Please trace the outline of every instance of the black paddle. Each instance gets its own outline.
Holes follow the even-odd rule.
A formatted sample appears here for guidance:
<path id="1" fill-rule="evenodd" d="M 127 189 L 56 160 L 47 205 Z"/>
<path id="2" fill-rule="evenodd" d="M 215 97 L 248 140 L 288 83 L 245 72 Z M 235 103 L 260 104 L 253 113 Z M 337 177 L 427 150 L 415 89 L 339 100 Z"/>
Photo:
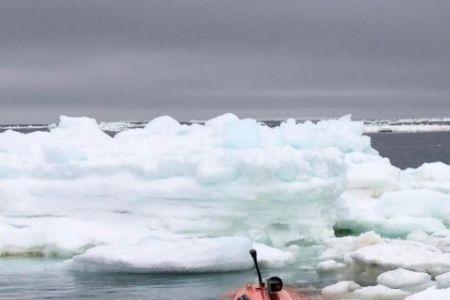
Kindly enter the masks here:
<path id="1" fill-rule="evenodd" d="M 252 249 L 249 251 L 251 256 L 253 259 L 254 263 L 257 273 L 260 287 L 264 287 L 264 283 L 263 283 L 260 270 L 257 259 L 257 253 L 255 249 Z"/>

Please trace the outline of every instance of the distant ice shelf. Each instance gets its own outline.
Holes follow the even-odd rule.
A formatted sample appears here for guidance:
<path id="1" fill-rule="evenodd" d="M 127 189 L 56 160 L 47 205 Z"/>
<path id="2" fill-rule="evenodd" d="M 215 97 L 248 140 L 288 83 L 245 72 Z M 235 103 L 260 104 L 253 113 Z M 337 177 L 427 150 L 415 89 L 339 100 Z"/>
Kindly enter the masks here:
<path id="1" fill-rule="evenodd" d="M 407 133 L 414 132 L 429 132 L 450 131 L 450 118 L 414 118 L 412 119 L 392 119 L 370 120 L 360 120 L 365 124 L 363 129 L 364 133 L 391 132 Z M 131 129 L 144 128 L 148 122 L 140 121 L 115 121 L 113 122 L 99 122 L 98 125 L 103 131 L 113 134 Z M 58 126 L 55 124 L 0 124 L 0 132 L 8 130 L 14 130 L 27 132 L 34 131 L 47 131 Z M 261 124 L 272 128 L 279 126 L 286 120 L 284 119 L 261 119 L 257 121 Z M 181 122 L 179 123 L 187 125 L 194 124 L 203 124 L 207 121 L 201 120 L 190 120 Z M 308 121 L 316 123 L 327 119 L 296 119 L 296 123 L 304 123 Z"/>
<path id="2" fill-rule="evenodd" d="M 434 119 L 410 119 L 388 120 L 364 120 L 364 131 L 368 133 L 381 132 L 423 132 L 446 131 L 450 131 L 450 118 L 436 118 Z"/>

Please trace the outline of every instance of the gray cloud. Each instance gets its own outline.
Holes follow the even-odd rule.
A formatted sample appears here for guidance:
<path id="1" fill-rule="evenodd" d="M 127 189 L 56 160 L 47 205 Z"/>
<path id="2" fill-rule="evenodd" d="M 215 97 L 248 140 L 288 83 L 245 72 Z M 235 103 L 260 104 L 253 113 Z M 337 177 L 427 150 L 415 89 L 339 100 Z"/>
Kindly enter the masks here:
<path id="1" fill-rule="evenodd" d="M 442 116 L 450 112 L 450 33 L 450 2 L 413 0 L 273 1 L 260 0 L 234 1 L 191 0 L 115 1 L 2 0 L 0 4 L 0 123 L 17 122 L 55 121 L 59 114 L 87 114 L 103 120 L 124 119 L 148 119 L 159 114 L 170 114 L 182 119 L 209 117 L 221 112 L 232 111 L 244 116 L 279 117 L 336 116 L 351 112 L 357 117 L 381 117 Z"/>

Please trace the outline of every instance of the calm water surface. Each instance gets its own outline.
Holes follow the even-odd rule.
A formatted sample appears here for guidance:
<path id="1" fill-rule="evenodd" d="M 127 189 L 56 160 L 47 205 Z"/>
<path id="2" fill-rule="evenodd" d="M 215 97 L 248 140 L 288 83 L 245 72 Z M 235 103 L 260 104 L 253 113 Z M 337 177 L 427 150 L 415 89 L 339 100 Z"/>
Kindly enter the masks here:
<path id="1" fill-rule="evenodd" d="M 163 300 L 174 299 L 228 299 L 227 292 L 237 288 L 244 283 L 255 281 L 254 271 L 204 274 L 182 274 L 178 275 L 170 274 L 146 274 L 106 273 L 80 273 L 68 270 L 62 260 L 31 259 L 0 259 L 0 299 L 114 299 L 159 299 Z M 305 287 L 312 283 L 318 286 L 324 285 L 325 281 L 319 281 L 312 268 L 303 269 L 297 268 L 276 272 L 289 282 L 299 287 Z M 268 277 L 272 274 L 266 270 L 264 276 Z"/>
<path id="2" fill-rule="evenodd" d="M 403 169 L 410 167 L 417 167 L 426 162 L 433 162 L 440 161 L 450 165 L 450 132 L 427 132 L 423 133 L 382 133 L 368 134 L 372 140 L 372 147 L 378 150 L 381 156 L 388 157 L 393 165 Z"/>

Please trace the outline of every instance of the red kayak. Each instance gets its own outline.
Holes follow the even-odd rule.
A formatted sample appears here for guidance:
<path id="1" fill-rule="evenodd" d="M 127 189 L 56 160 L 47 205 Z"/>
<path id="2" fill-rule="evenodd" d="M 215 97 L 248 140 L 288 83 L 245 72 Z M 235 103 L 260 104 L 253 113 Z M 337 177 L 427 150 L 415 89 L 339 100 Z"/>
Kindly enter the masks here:
<path id="1" fill-rule="evenodd" d="M 281 291 L 275 292 L 270 293 L 267 288 L 264 287 L 262 288 L 257 285 L 249 285 L 246 287 L 240 289 L 235 292 L 233 296 L 233 300 L 306 300 L 307 298 L 296 293 L 296 292 L 286 289 L 282 289 Z"/>
<path id="2" fill-rule="evenodd" d="M 250 252 L 254 262 L 258 277 L 259 283 L 253 285 L 249 284 L 245 287 L 238 289 L 232 296 L 233 300 L 306 300 L 307 298 L 299 294 L 294 291 L 289 289 L 283 288 L 283 284 L 282 279 L 276 276 L 271 277 L 264 283 L 262 279 L 259 267 L 257 260 L 257 253 L 253 248 Z"/>

